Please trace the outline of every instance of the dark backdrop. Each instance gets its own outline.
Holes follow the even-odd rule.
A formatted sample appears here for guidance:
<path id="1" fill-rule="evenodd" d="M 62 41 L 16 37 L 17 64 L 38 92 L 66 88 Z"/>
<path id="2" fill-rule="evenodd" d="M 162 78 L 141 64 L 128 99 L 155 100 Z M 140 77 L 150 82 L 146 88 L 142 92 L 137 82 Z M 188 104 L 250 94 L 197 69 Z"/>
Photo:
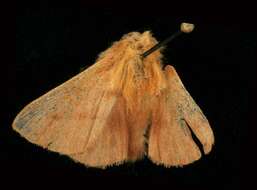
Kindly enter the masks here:
<path id="1" fill-rule="evenodd" d="M 251 19 L 219 14 L 195 15 L 184 15 L 177 12 L 175 8 L 160 8 L 153 5 L 126 8 L 125 3 L 120 8 L 107 3 L 103 6 L 85 3 L 63 4 L 54 7 L 45 1 L 38 4 L 18 4 L 16 18 L 16 64 L 9 64 L 8 77 L 8 106 L 6 110 L 6 117 L 1 136 L 6 145 L 1 150 L 0 161 L 13 180 L 21 179 L 22 183 L 48 184 L 49 180 L 61 185 L 71 181 L 73 185 L 85 183 L 84 189 L 89 184 L 112 184 L 119 187 L 131 185 L 136 181 L 144 186 L 151 184 L 165 185 L 171 189 L 184 188 L 230 188 L 239 189 L 242 176 L 247 175 L 242 169 L 245 165 L 251 165 L 250 160 L 245 159 L 247 147 L 245 143 L 250 138 L 249 134 L 256 132 L 256 123 L 254 119 L 254 91 L 256 84 L 256 31 L 250 27 Z M 153 164 L 146 158 L 133 164 L 126 164 L 109 168 L 105 170 L 87 168 L 80 164 L 74 162 L 67 157 L 40 148 L 26 141 L 11 129 L 11 123 L 20 110 L 30 102 L 78 73 L 83 69 L 93 64 L 98 54 L 107 48 L 114 41 L 119 40 L 122 35 L 132 31 L 140 31 L 151 30 L 158 40 L 163 40 L 178 29 L 179 25 L 182 21 L 193 22 L 196 26 L 195 31 L 188 35 L 181 36 L 168 45 L 164 53 L 164 64 L 170 64 L 175 67 L 188 91 L 202 109 L 209 121 L 215 134 L 215 145 L 211 153 L 198 161 L 183 168 L 173 168 L 167 169 Z"/>

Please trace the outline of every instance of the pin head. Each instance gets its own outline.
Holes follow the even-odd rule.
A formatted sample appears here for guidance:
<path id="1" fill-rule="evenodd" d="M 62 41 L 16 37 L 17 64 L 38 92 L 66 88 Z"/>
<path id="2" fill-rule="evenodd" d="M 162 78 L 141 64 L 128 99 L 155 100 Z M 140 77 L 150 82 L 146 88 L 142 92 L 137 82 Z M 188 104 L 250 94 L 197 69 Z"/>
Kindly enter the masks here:
<path id="1" fill-rule="evenodd" d="M 180 30 L 185 33 L 189 33 L 193 31 L 194 27 L 194 24 L 188 23 L 181 23 Z"/>

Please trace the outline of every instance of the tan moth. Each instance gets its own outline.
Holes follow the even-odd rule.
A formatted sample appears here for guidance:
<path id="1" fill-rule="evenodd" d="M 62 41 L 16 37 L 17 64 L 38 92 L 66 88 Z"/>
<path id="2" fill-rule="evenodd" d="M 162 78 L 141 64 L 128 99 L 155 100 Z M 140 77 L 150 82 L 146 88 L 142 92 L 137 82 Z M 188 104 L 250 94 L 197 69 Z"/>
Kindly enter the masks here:
<path id="1" fill-rule="evenodd" d="M 192 138 L 190 127 L 202 145 L 205 154 L 209 153 L 214 143 L 214 136 L 208 121 L 198 106 L 184 87 L 175 69 L 169 65 L 162 69 L 161 54 L 159 47 L 171 40 L 174 36 L 159 44 L 149 31 L 142 33 L 132 32 L 125 35 L 100 55 L 95 64 L 27 105 L 16 117 L 12 125 L 14 129 L 29 141 L 52 151 L 69 156 L 74 160 L 82 163 L 86 166 L 104 168 L 109 165 L 120 164 L 126 161 L 135 161 L 146 155 L 156 164 L 161 164 L 167 167 L 176 166 L 181 166 L 192 163 L 201 157 L 201 152 Z M 190 33 L 195 25 L 182 23 L 179 33 Z"/>

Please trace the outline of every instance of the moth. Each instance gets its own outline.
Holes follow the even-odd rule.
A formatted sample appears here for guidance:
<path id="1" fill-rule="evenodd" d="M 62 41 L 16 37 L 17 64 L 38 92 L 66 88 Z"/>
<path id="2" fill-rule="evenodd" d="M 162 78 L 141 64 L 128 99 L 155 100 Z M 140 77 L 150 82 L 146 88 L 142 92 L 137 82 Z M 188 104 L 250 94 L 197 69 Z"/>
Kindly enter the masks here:
<path id="1" fill-rule="evenodd" d="M 214 143 L 214 136 L 208 121 L 198 106 L 184 87 L 174 67 L 168 65 L 163 68 L 162 63 L 162 55 L 160 49 L 152 47 L 160 46 L 150 32 L 146 31 L 142 33 L 132 32 L 125 35 L 104 52 L 100 54 L 95 64 L 27 105 L 16 117 L 12 125 L 13 129 L 29 141 L 51 151 L 66 155 L 78 162 L 90 167 L 105 168 L 109 166 L 121 164 L 127 161 L 135 161 L 147 155 L 152 162 L 166 167 L 187 165 L 201 158 L 201 152 L 192 137 L 192 131 L 201 142 L 205 155 L 210 152 Z M 181 32 L 190 32 L 193 26 L 184 22 L 181 26 Z"/>

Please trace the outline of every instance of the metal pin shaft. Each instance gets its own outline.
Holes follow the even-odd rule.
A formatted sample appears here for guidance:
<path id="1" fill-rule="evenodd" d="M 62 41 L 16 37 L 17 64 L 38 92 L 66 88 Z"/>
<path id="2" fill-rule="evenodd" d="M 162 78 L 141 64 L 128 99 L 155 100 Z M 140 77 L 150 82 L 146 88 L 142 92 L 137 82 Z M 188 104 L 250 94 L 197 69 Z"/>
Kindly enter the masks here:
<path id="1" fill-rule="evenodd" d="M 183 33 L 188 33 L 192 32 L 193 28 L 194 30 L 194 25 L 192 24 L 186 23 L 182 23 L 180 27 L 180 30 L 175 33 L 166 39 L 160 42 L 148 50 L 146 51 L 142 54 L 141 55 L 142 58 L 144 58 L 151 54 L 151 53 L 155 51 L 161 47 L 165 45 Z"/>

